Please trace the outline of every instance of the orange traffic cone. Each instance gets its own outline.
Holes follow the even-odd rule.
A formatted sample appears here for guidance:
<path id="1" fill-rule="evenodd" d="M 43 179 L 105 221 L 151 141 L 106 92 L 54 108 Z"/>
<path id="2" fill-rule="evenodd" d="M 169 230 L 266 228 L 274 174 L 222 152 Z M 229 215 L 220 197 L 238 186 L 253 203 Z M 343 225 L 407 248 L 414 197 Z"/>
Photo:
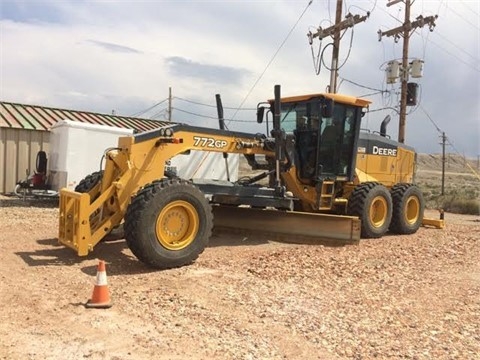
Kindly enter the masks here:
<path id="1" fill-rule="evenodd" d="M 88 308 L 110 308 L 112 305 L 108 288 L 106 271 L 105 262 L 101 259 L 98 266 L 96 278 L 96 283 L 93 291 L 92 298 L 84 305 Z"/>

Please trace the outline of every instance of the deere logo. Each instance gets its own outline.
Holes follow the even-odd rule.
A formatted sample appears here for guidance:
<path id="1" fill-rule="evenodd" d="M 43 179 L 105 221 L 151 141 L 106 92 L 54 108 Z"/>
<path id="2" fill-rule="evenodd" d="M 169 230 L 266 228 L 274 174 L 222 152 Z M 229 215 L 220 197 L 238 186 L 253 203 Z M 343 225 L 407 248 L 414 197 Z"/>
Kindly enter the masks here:
<path id="1" fill-rule="evenodd" d="M 384 148 L 376 146 L 373 146 L 373 154 L 377 155 L 390 156 L 394 156 L 394 158 L 397 154 L 397 150 L 395 147 L 394 149 L 390 148 Z"/>

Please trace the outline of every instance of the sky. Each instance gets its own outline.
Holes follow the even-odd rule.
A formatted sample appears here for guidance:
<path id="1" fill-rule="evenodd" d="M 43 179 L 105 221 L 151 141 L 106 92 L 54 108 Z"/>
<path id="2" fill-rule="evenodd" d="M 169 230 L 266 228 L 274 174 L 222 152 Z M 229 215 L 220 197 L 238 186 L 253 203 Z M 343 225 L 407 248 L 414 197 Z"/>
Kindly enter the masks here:
<path id="1" fill-rule="evenodd" d="M 133 115 L 162 120 L 166 118 L 167 97 L 171 86 L 173 98 L 172 121 L 217 128 L 215 94 L 221 95 L 229 130 L 265 132 L 265 124 L 256 124 L 255 109 L 258 103 L 272 98 L 274 85 L 280 84 L 283 96 L 325 92 L 330 79 L 331 39 L 327 37 L 309 44 L 307 34 L 330 26 L 335 20 L 336 0 L 209 0 L 89 1 L 75 0 L 28 1 L 0 0 L 0 100 L 21 103 L 129 116 Z M 423 77 L 409 79 L 419 84 L 418 104 L 408 108 L 405 142 L 421 153 L 441 153 L 441 135 L 444 131 L 448 139 L 447 152 L 477 158 L 480 154 L 480 0 L 414 0 L 411 9 L 411 17 L 438 15 L 433 32 L 426 26 L 417 29 L 410 37 L 409 58 L 423 60 Z M 386 31 L 401 25 L 404 19 L 404 2 L 387 7 L 387 0 L 349 0 L 343 2 L 343 15 L 369 15 L 367 20 L 344 32 L 340 46 L 339 93 L 364 97 L 372 101 L 369 112 L 363 118 L 362 127 L 378 132 L 382 120 L 389 114 L 391 119 L 387 132 L 395 140 L 398 135 L 399 83 L 387 84 L 385 73 L 387 61 L 400 59 L 402 55 L 402 38 L 397 43 L 389 36 L 379 41 L 378 30 Z M 318 72 L 315 64 L 323 50 L 324 63 Z"/>

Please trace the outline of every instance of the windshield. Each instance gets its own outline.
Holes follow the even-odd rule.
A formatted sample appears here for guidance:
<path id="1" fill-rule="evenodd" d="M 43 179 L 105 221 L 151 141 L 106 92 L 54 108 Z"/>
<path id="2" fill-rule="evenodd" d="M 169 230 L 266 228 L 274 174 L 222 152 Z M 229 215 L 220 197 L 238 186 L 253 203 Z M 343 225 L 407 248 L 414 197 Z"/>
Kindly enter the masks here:
<path id="1" fill-rule="evenodd" d="M 281 110 L 280 123 L 280 127 L 287 133 L 293 133 L 293 130 L 295 130 L 297 125 L 297 113 L 296 111 L 297 103 L 293 103 L 295 104 L 286 104 L 289 106 L 282 105 Z"/>
<path id="2" fill-rule="evenodd" d="M 293 133 L 294 130 L 311 129 L 317 129 L 319 121 L 318 106 L 312 106 L 315 105 L 311 102 L 304 102 L 300 103 L 285 103 L 281 105 L 281 121 L 280 125 L 283 130 L 287 133 Z"/>

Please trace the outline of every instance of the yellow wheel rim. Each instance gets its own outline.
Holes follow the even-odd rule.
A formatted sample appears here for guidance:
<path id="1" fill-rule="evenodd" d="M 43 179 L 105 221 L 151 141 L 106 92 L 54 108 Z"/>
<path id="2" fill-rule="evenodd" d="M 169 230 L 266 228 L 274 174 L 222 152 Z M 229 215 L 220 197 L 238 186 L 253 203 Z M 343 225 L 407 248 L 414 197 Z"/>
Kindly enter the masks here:
<path id="1" fill-rule="evenodd" d="M 420 204 L 419 199 L 415 196 L 410 196 L 406 201 L 405 212 L 404 216 L 407 223 L 411 225 L 412 224 L 416 223 L 419 217 L 420 208 Z"/>
<path id="2" fill-rule="evenodd" d="M 163 208 L 158 217 L 156 223 L 156 233 L 159 243 L 165 248 L 169 250 L 179 250 L 183 249 L 192 243 L 196 236 L 199 228 L 199 217 L 197 211 L 190 203 L 180 200 L 172 202 Z"/>
<path id="3" fill-rule="evenodd" d="M 373 199 L 371 204 L 369 213 L 371 222 L 374 227 L 381 227 L 385 223 L 387 216 L 388 211 L 388 207 L 387 200 L 382 196 L 378 196 Z"/>

